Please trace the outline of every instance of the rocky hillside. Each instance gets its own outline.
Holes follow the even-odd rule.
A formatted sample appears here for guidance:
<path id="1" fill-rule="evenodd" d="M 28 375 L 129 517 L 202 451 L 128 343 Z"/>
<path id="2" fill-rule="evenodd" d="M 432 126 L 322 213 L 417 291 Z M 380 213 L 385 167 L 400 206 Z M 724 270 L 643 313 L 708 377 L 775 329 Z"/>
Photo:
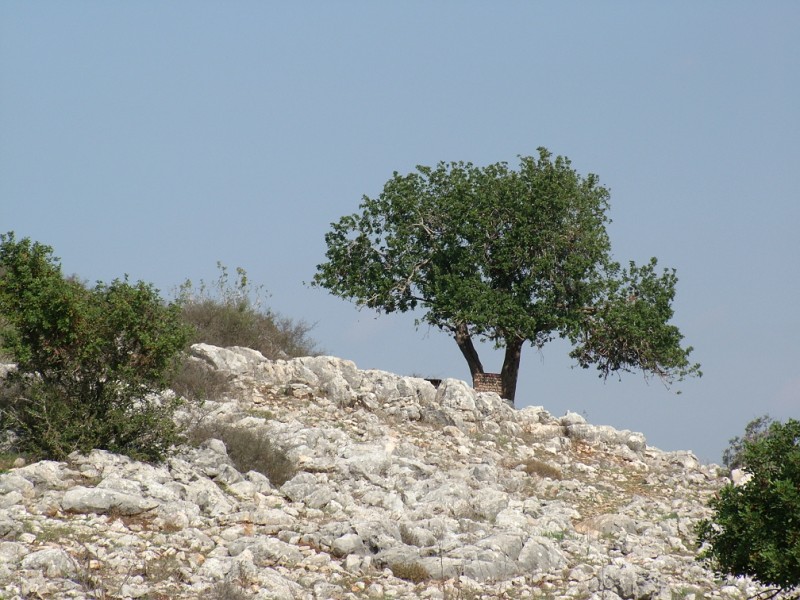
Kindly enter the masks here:
<path id="1" fill-rule="evenodd" d="M 514 411 L 495 394 L 477 393 L 462 381 L 446 380 L 437 388 L 425 380 L 357 369 L 354 363 L 329 356 L 270 362 L 253 350 L 194 345 L 193 358 L 229 377 L 229 393 L 179 416 L 187 426 L 210 436 L 200 444 L 183 448 L 164 465 L 154 466 L 100 451 L 62 463 L 45 461 L 10 469 L 0 476 L 0 598 L 292 599 L 449 598 L 743 599 L 759 591 L 749 580 L 718 581 L 695 561 L 693 525 L 708 513 L 705 500 L 727 481 L 715 466 L 701 465 L 690 452 L 665 452 L 647 446 L 643 434 L 588 424 L 578 413 L 555 417 L 539 406 Z M 211 434 L 216 431 L 248 440 L 251 470 L 236 465 L 231 448 Z"/>

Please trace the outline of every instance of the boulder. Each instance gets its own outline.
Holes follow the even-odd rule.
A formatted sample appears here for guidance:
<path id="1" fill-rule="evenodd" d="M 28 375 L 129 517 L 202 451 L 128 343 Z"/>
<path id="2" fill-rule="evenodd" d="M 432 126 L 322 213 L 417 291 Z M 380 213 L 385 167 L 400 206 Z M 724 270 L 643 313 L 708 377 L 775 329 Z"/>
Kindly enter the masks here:
<path id="1" fill-rule="evenodd" d="M 48 578 L 67 577 L 76 574 L 77 570 L 77 566 L 75 562 L 64 550 L 56 548 L 49 548 L 30 553 L 21 560 L 20 566 L 22 569 L 41 570 Z"/>
<path id="2" fill-rule="evenodd" d="M 89 488 L 81 486 L 77 486 L 65 492 L 61 504 L 62 509 L 67 512 L 78 513 L 86 513 L 134 515 L 155 509 L 160 504 L 156 501 L 140 496 L 103 488 Z"/>
<path id="3" fill-rule="evenodd" d="M 525 543 L 518 556 L 518 563 L 520 568 L 520 572 L 531 573 L 542 571 L 550 571 L 556 569 L 561 569 L 567 565 L 567 560 L 563 553 L 551 539 L 544 537 L 531 537 Z"/>

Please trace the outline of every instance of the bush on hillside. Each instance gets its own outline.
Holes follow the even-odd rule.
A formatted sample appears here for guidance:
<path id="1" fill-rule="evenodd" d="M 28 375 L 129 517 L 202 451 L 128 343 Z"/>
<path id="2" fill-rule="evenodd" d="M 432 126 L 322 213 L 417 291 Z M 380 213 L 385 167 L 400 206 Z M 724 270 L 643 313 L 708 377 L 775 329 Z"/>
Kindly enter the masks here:
<path id="1" fill-rule="evenodd" d="M 200 360 L 185 356 L 170 378 L 169 385 L 176 395 L 192 403 L 201 403 L 207 400 L 216 400 L 225 396 L 232 388 L 230 379 L 225 373 L 217 370 Z"/>
<path id="2" fill-rule="evenodd" d="M 245 592 L 241 585 L 226 580 L 215 585 L 209 592 L 209 600 L 249 600 L 251 596 Z"/>
<path id="3" fill-rule="evenodd" d="M 287 456 L 285 452 L 273 444 L 265 432 L 212 421 L 198 424 L 190 429 L 188 433 L 189 442 L 197 447 L 208 439 L 217 439 L 224 442 L 229 457 L 238 471 L 242 473 L 246 473 L 252 470 L 265 475 L 274 486 L 280 486 L 297 475 L 297 467 Z"/>
<path id="4" fill-rule="evenodd" d="M 227 267 L 217 262 L 220 273 L 218 280 L 211 286 L 202 281 L 197 288 L 188 279 L 179 289 L 178 296 L 182 309 L 182 319 L 193 328 L 191 343 L 202 342 L 222 347 L 242 346 L 257 350 L 270 359 L 282 359 L 316 354 L 315 343 L 309 336 L 312 326 L 303 321 L 297 321 L 284 317 L 263 306 L 264 294 L 262 287 L 252 287 L 243 268 L 236 268 L 236 282 L 230 282 Z"/>
<path id="5" fill-rule="evenodd" d="M 781 593 L 792 593 L 793 598 L 800 597 L 800 487 L 800 421 L 790 420 L 783 424 L 774 421 L 763 435 L 743 442 L 740 465 L 753 476 L 748 482 L 740 486 L 728 485 L 709 503 L 715 514 L 697 525 L 698 543 L 707 545 L 699 555 L 718 575 L 749 576 L 771 588 L 767 595 L 776 596 Z"/>
<path id="6" fill-rule="evenodd" d="M 755 441 L 765 436 L 768 432 L 770 427 L 775 421 L 767 414 L 753 420 L 746 425 L 744 433 L 742 437 L 737 436 L 729 440 L 729 446 L 723 451 L 722 460 L 724 465 L 730 470 L 738 469 L 742 467 L 743 463 L 743 455 L 746 443 Z"/>
<path id="7" fill-rule="evenodd" d="M 0 310 L 5 324 L 0 330 L 0 343 L 17 364 L 17 370 L 9 374 L 0 390 L 0 428 L 14 434 L 16 450 L 34 457 L 61 460 L 75 450 L 85 453 L 97 448 L 125 454 L 137 459 L 157 461 L 165 457 L 170 447 L 181 439 L 172 418 L 177 402 L 160 397 L 189 333 L 182 321 L 178 304 L 165 304 L 154 287 L 143 282 L 131 283 L 126 278 L 90 288 L 74 278 L 65 278 L 51 247 L 27 239 L 16 241 L 13 232 L 0 236 Z"/>
<path id="8" fill-rule="evenodd" d="M 11 326 L 9 323 L 7 318 L 0 312 L 0 363 L 9 363 L 13 362 L 13 357 L 9 351 L 2 345 L 2 339 L 11 334 Z"/>

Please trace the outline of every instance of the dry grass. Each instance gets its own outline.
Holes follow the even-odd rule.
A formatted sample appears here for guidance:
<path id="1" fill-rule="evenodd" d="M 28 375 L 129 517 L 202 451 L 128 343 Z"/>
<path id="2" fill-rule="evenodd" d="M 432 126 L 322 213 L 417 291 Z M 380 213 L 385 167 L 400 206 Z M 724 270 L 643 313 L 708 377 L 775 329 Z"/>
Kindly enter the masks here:
<path id="1" fill-rule="evenodd" d="M 237 268 L 235 281 L 230 280 L 227 267 L 218 262 L 220 274 L 216 282 L 208 284 L 202 281 L 196 288 L 189 280 L 181 286 L 178 296 L 181 303 L 183 320 L 194 329 L 191 343 L 203 342 L 221 347 L 241 346 L 257 350 L 270 359 L 289 358 L 316 354 L 316 342 L 308 336 L 313 326 L 302 320 L 298 321 L 285 317 L 266 307 L 264 287 L 251 285 L 244 268 Z"/>
<path id="2" fill-rule="evenodd" d="M 250 596 L 238 585 L 227 581 L 218 584 L 211 589 L 207 598 L 210 600 L 249 600 Z"/>
<path id="3" fill-rule="evenodd" d="M 549 478 L 555 480 L 563 480 L 563 475 L 560 469 L 554 466 L 534 458 L 529 458 L 520 464 L 524 465 L 524 472 L 530 475 L 537 475 L 544 478 Z"/>
<path id="4" fill-rule="evenodd" d="M 230 384 L 226 375 L 210 367 L 198 360 L 189 358 L 184 360 L 170 380 L 169 387 L 179 396 L 191 401 L 215 400 L 225 396 L 230 390 Z"/>
<path id="5" fill-rule="evenodd" d="M 287 457 L 285 453 L 273 444 L 265 432 L 241 428 L 225 424 L 212 422 L 199 424 L 191 429 L 187 435 L 190 442 L 194 445 L 199 445 L 205 440 L 215 438 L 225 443 L 229 457 L 238 471 L 244 473 L 252 470 L 264 474 L 274 486 L 280 486 L 297 474 L 297 469 L 294 463 Z"/>
<path id="6" fill-rule="evenodd" d="M 409 581 L 413 583 L 418 583 L 429 580 L 432 578 L 430 574 L 424 566 L 417 562 L 412 563 L 397 563 L 389 566 L 395 577 Z"/>

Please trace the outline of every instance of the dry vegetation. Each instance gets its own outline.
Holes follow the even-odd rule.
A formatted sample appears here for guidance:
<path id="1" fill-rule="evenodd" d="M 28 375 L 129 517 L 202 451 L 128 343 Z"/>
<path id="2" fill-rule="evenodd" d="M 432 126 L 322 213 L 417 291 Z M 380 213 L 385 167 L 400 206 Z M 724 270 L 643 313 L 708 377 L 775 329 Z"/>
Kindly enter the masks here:
<path id="1" fill-rule="evenodd" d="M 242 473 L 246 473 L 252 470 L 265 475 L 273 485 L 279 486 L 292 478 L 297 472 L 297 468 L 281 449 L 275 446 L 264 431 L 240 428 L 216 422 L 196 424 L 188 433 L 188 438 L 190 443 L 197 446 L 209 439 L 219 439 L 225 444 L 228 455 L 237 470 Z"/>
<path id="2" fill-rule="evenodd" d="M 193 328 L 192 343 L 202 342 L 221 347 L 241 346 L 257 350 L 270 359 L 284 359 L 317 354 L 316 343 L 308 336 L 313 326 L 302 320 L 296 321 L 281 315 L 265 306 L 266 294 L 261 286 L 252 287 L 244 269 L 236 268 L 236 281 L 231 283 L 226 266 L 218 263 L 220 274 L 216 282 L 207 285 L 203 280 L 196 288 L 188 279 L 179 289 L 178 298 L 181 303 L 183 320 Z"/>

